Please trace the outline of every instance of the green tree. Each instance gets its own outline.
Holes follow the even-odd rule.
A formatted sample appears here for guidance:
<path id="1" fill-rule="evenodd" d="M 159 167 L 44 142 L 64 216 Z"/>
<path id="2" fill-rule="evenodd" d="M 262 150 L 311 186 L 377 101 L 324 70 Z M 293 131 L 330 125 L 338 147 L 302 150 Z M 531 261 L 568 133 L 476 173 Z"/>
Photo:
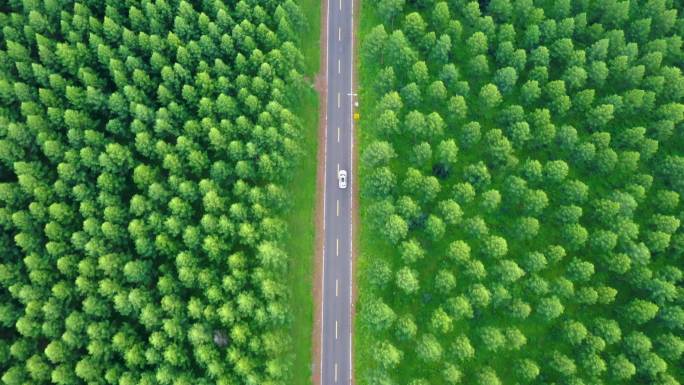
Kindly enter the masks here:
<path id="1" fill-rule="evenodd" d="M 405 31 L 408 38 L 413 41 L 418 41 L 424 36 L 427 24 L 422 17 L 420 13 L 416 12 L 411 12 L 405 16 L 402 30 Z"/>
<path id="2" fill-rule="evenodd" d="M 391 280 L 392 276 L 392 271 L 390 265 L 385 261 L 380 259 L 376 259 L 371 266 L 368 273 L 368 277 L 369 281 L 372 285 L 376 287 L 381 288 L 385 287 Z"/>
<path id="3" fill-rule="evenodd" d="M 453 327 L 452 322 L 452 318 L 441 308 L 437 308 L 432 314 L 430 321 L 430 327 L 433 332 L 438 333 L 445 334 L 450 332 Z"/>
<path id="4" fill-rule="evenodd" d="M 614 118 L 614 106 L 610 104 L 605 104 L 594 107 L 588 114 L 587 118 L 587 122 L 592 128 L 597 129 L 601 129 L 605 128 L 608 123 Z"/>
<path id="5" fill-rule="evenodd" d="M 514 282 L 523 277 L 525 273 L 514 261 L 506 260 L 502 260 L 497 264 L 496 269 L 496 273 L 502 282 L 506 283 L 510 283 Z"/>
<path id="6" fill-rule="evenodd" d="M 451 243 L 448 248 L 447 256 L 455 262 L 460 263 L 466 262 L 470 259 L 471 249 L 467 243 L 461 240 L 458 240 Z"/>
<path id="7" fill-rule="evenodd" d="M 467 103 L 464 97 L 460 95 L 455 95 L 450 98 L 447 103 L 447 109 L 453 119 L 462 120 L 466 118 L 468 111 Z"/>
<path id="8" fill-rule="evenodd" d="M 460 334 L 454 338 L 452 343 L 451 350 L 455 358 L 460 362 L 465 362 L 471 360 L 475 355 L 475 350 L 467 336 Z"/>
<path id="9" fill-rule="evenodd" d="M 576 370 L 576 365 L 574 361 L 569 357 L 557 351 L 554 351 L 551 356 L 550 362 L 549 363 L 551 368 L 562 376 L 569 377 L 575 374 Z"/>
<path id="10" fill-rule="evenodd" d="M 565 309 L 560 300 L 557 297 L 553 296 L 552 297 L 542 298 L 539 302 L 537 309 L 538 314 L 545 320 L 549 321 L 554 319 L 558 317 L 563 313 Z"/>
<path id="11" fill-rule="evenodd" d="M 502 97 L 500 92 L 496 85 L 490 83 L 483 86 L 480 90 L 479 95 L 479 99 L 485 109 L 491 109 L 496 107 L 502 102 Z"/>
<path id="12" fill-rule="evenodd" d="M 432 20 L 435 25 L 441 30 L 445 30 L 448 26 L 451 19 L 450 11 L 449 6 L 446 2 L 437 2 L 434 7 L 432 14 Z"/>
<path id="13" fill-rule="evenodd" d="M 379 141 L 371 144 L 365 150 L 361 160 L 369 169 L 375 168 L 381 166 L 387 166 L 390 160 L 397 156 L 391 144 L 385 141 Z"/>
<path id="14" fill-rule="evenodd" d="M 658 353 L 662 356 L 671 361 L 675 361 L 681 357 L 684 352 L 684 341 L 679 337 L 671 333 L 667 333 L 662 335 L 657 338 L 657 343 Z"/>
<path id="15" fill-rule="evenodd" d="M 515 350 L 520 350 L 523 346 L 527 344 L 527 339 L 523 333 L 519 329 L 514 327 L 509 327 L 511 328 L 506 328 L 504 332 L 506 340 L 506 345 L 508 349 Z"/>
<path id="16" fill-rule="evenodd" d="M 512 17 L 512 13 L 513 9 L 511 4 L 509 0 L 493 0 L 488 4 L 487 9 L 492 14 L 500 21 L 504 21 L 508 20 Z"/>
<path id="17" fill-rule="evenodd" d="M 659 309 L 658 306 L 648 301 L 643 300 L 639 299 L 634 299 L 627 305 L 625 309 L 625 313 L 630 320 L 635 323 L 639 325 L 647 322 L 655 317 Z"/>
<path id="18" fill-rule="evenodd" d="M 489 233 L 489 229 L 486 222 L 481 217 L 477 216 L 478 217 L 469 218 L 465 220 L 463 224 L 465 230 L 467 234 L 476 239 L 482 239 Z M 496 247 L 501 245 L 501 243 L 495 240 L 492 244 L 495 253 L 503 249 Z"/>
<path id="19" fill-rule="evenodd" d="M 421 259 L 425 256 L 425 251 L 417 240 L 411 239 L 412 240 L 402 242 L 401 247 L 401 255 L 402 259 L 405 263 L 410 264 L 415 262 Z"/>
<path id="20" fill-rule="evenodd" d="M 395 278 L 395 282 L 398 288 L 406 294 L 414 294 L 419 288 L 419 282 L 416 271 L 408 267 L 403 267 L 397 271 Z"/>
<path id="21" fill-rule="evenodd" d="M 468 63 L 468 67 L 473 76 L 479 78 L 483 78 L 490 74 L 490 69 L 489 62 L 487 58 L 484 54 L 480 54 L 470 59 Z"/>
<path id="22" fill-rule="evenodd" d="M 594 265 L 589 262 L 578 259 L 580 258 L 575 258 L 571 260 L 566 269 L 566 273 L 570 279 L 574 281 L 581 282 L 586 282 L 590 280 L 595 271 Z"/>
<path id="23" fill-rule="evenodd" d="M 386 24 L 392 24 L 395 17 L 401 13 L 405 4 L 405 0 L 381 0 L 377 5 L 377 10 L 378 14 Z"/>
<path id="24" fill-rule="evenodd" d="M 398 339 L 403 340 L 412 340 L 416 335 L 417 331 L 417 327 L 414 320 L 413 316 L 407 313 L 406 315 L 399 317 L 396 322 L 396 335 Z"/>
<path id="25" fill-rule="evenodd" d="M 482 368 L 484 369 L 479 370 L 476 376 L 476 383 L 479 385 L 498 385 L 502 384 L 493 368 L 487 367 Z"/>
<path id="26" fill-rule="evenodd" d="M 623 355 L 618 355 L 610 360 L 609 367 L 610 365 L 610 372 L 614 379 L 621 380 L 621 381 L 628 380 L 636 374 L 636 369 L 635 365 L 631 362 Z"/>
<path id="27" fill-rule="evenodd" d="M 534 380 L 538 377 L 540 373 L 540 369 L 538 365 L 532 360 L 528 359 L 520 359 L 515 365 L 515 372 L 517 377 L 524 382 L 530 382 Z"/>
<path id="28" fill-rule="evenodd" d="M 504 94 L 509 94 L 513 90 L 518 78 L 518 75 L 515 69 L 511 67 L 505 67 L 496 71 L 494 78 L 494 82 L 498 88 Z"/>
<path id="29" fill-rule="evenodd" d="M 482 327 L 479 331 L 479 336 L 483 346 L 487 350 L 494 352 L 500 351 L 504 347 L 506 343 L 506 339 L 504 335 L 501 331 L 494 327 Z"/>
<path id="30" fill-rule="evenodd" d="M 479 190 L 481 190 L 488 186 L 491 182 L 491 175 L 487 167 L 483 162 L 477 162 L 479 163 L 469 165 L 464 168 L 464 177 L 467 182 L 472 186 Z"/>
<path id="31" fill-rule="evenodd" d="M 423 102 L 423 97 L 422 92 L 420 87 L 417 83 L 413 82 L 401 88 L 401 97 L 406 103 L 407 108 L 419 108 Z"/>
<path id="32" fill-rule="evenodd" d="M 441 345 L 438 341 L 433 335 L 429 334 L 423 334 L 419 340 L 416 346 L 416 353 L 419 359 L 427 363 L 434 363 L 438 362 L 441 358 L 443 353 L 443 349 Z"/>
<path id="33" fill-rule="evenodd" d="M 361 53 L 366 60 L 374 60 L 380 56 L 380 63 L 383 63 L 382 57 L 388 37 L 388 35 L 385 29 L 384 25 L 378 25 L 371 30 L 367 35 L 365 39 L 363 39 Z M 384 0 L 384 3 L 394 5 L 403 3 L 403 0 Z M 395 17 L 393 11 L 391 13 L 391 17 Z"/>
<path id="34" fill-rule="evenodd" d="M 443 294 L 448 294 L 456 285 L 456 280 L 454 276 L 450 271 L 444 269 L 440 269 L 435 277 L 435 287 L 437 291 Z"/>
<path id="35" fill-rule="evenodd" d="M 432 148 L 429 143 L 425 142 L 420 143 L 413 146 L 413 160 L 416 166 L 423 168 L 432 163 Z"/>
<path id="36" fill-rule="evenodd" d="M 442 371 L 442 377 L 447 384 L 455 385 L 460 383 L 462 379 L 463 375 L 461 371 L 454 365 L 447 363 Z"/>
<path id="37" fill-rule="evenodd" d="M 468 296 L 470 303 L 476 307 L 481 309 L 485 308 L 490 305 L 491 298 L 491 294 L 489 290 L 483 285 L 479 284 L 474 284 L 469 288 L 468 292 Z"/>
<path id="38" fill-rule="evenodd" d="M 388 64 L 393 66 L 403 73 L 407 72 L 412 64 L 416 62 L 417 54 L 413 50 L 408 40 L 401 30 L 395 30 L 388 38 L 384 48 L 384 57 L 388 59 Z"/>
<path id="39" fill-rule="evenodd" d="M 375 82 L 375 88 L 379 94 L 384 94 L 390 92 L 396 89 L 397 80 L 396 79 L 396 75 L 393 67 L 389 66 L 391 67 L 386 67 L 381 70 Z"/>
<path id="40" fill-rule="evenodd" d="M 444 221 L 448 225 L 456 225 L 460 223 L 463 215 L 463 212 L 460 206 L 453 200 L 450 199 L 439 202 L 438 207 L 440 214 Z"/>
<path id="41" fill-rule="evenodd" d="M 587 336 L 588 331 L 583 324 L 577 321 L 570 320 L 564 323 L 562 327 L 562 333 L 564 338 L 572 345 L 579 345 Z"/>
<path id="42" fill-rule="evenodd" d="M 461 127 L 460 144 L 467 148 L 471 148 L 479 142 L 481 138 L 481 128 L 478 122 L 470 122 Z"/>
<path id="43" fill-rule="evenodd" d="M 374 350 L 376 353 L 374 356 L 375 360 L 385 369 L 391 369 L 396 367 L 401 361 L 403 357 L 403 352 L 387 341 L 383 341 L 378 343 Z"/>
<path id="44" fill-rule="evenodd" d="M 522 85 L 521 90 L 521 98 L 523 102 L 527 105 L 533 105 L 536 101 L 541 95 L 541 89 L 537 80 L 529 80 L 524 84 Z"/>
<path id="45" fill-rule="evenodd" d="M 386 196 L 394 187 L 396 183 L 396 177 L 388 167 L 381 167 L 372 171 L 368 178 L 368 181 L 364 192 L 371 196 L 377 197 Z"/>
<path id="46" fill-rule="evenodd" d="M 375 127 L 379 134 L 387 135 L 398 134 L 400 125 L 399 124 L 399 120 L 395 111 L 389 110 L 384 110 L 378 117 Z"/>
<path id="47" fill-rule="evenodd" d="M 576 249 L 581 247 L 586 241 L 588 236 L 588 232 L 585 228 L 578 224 L 571 224 L 563 227 L 562 232 L 563 238 L 568 245 L 572 249 Z"/>
<path id="48" fill-rule="evenodd" d="M 483 32 L 477 31 L 470 36 L 466 41 L 466 46 L 468 53 L 472 56 L 474 56 L 486 53 L 488 49 L 488 41 L 487 37 Z"/>
<path id="49" fill-rule="evenodd" d="M 396 313 L 386 304 L 378 299 L 374 299 L 364 304 L 362 313 L 365 318 L 366 323 L 376 332 L 383 331 L 389 329 L 396 320 Z"/>
<path id="50" fill-rule="evenodd" d="M 436 80 L 429 85 L 427 89 L 427 101 L 437 105 L 443 104 L 445 102 L 448 95 L 448 91 L 441 80 Z"/>
<path id="51" fill-rule="evenodd" d="M 507 241 L 503 238 L 498 236 L 488 236 L 484 241 L 482 251 L 484 255 L 494 259 L 499 259 L 505 256 L 508 252 L 508 245 Z"/>
<path id="52" fill-rule="evenodd" d="M 425 229 L 426 233 L 430 239 L 434 241 L 438 241 L 444 236 L 445 230 L 445 225 L 441 218 L 431 214 L 428 217 L 425 223 Z"/>

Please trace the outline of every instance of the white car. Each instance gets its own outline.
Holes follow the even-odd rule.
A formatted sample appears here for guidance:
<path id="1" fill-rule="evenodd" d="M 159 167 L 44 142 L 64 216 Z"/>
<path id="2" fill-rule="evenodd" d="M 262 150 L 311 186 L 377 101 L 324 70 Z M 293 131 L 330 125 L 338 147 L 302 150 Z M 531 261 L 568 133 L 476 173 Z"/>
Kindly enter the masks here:
<path id="1" fill-rule="evenodd" d="M 347 186 L 347 172 L 344 170 L 339 170 L 338 175 L 338 180 L 339 188 L 341 189 L 345 189 Z"/>

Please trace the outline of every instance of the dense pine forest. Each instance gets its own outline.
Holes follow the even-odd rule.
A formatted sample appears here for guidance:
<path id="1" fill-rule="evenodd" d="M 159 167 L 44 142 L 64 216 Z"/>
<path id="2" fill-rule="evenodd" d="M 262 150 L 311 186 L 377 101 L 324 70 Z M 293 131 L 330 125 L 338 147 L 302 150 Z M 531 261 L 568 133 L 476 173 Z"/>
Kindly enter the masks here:
<path id="1" fill-rule="evenodd" d="M 141 0 L 12 0 L 0 2 L 0 372 L 2 384 L 86 384 L 261 385 L 292 384 L 287 271 L 290 258 L 281 245 L 288 231 L 284 215 L 291 204 L 286 186 L 300 157 L 301 121 L 293 112 L 305 83 L 302 76 L 303 57 L 298 48 L 306 20 L 293 0 Z"/>
<path id="2" fill-rule="evenodd" d="M 361 138 L 361 245 L 355 366 L 358 383 L 373 385 L 627 384 L 678 385 L 684 378 L 684 226 L 684 50 L 684 4 L 676 0 L 446 0 L 380 0 L 363 3 L 360 52 Z"/>

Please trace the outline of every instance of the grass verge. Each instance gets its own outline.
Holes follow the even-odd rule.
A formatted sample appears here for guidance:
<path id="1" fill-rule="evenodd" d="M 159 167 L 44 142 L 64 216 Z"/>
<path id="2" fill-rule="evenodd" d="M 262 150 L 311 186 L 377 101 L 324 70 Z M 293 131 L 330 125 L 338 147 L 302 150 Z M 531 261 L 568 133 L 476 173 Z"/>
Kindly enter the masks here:
<path id="1" fill-rule="evenodd" d="M 304 57 L 305 71 L 305 75 L 313 79 L 318 72 L 320 64 L 320 39 L 321 9 L 321 0 L 299 0 L 298 3 L 306 18 L 308 24 L 308 28 L 302 39 L 301 47 L 300 48 Z"/>
<path id="2" fill-rule="evenodd" d="M 368 144 L 372 139 L 369 133 L 373 114 L 373 109 L 378 97 L 372 88 L 373 78 L 375 74 L 371 66 L 366 66 L 357 54 L 359 108 L 360 120 L 358 121 L 356 134 L 358 147 L 358 154 L 362 154 Z M 359 198 L 360 223 L 359 228 L 359 254 L 357 258 L 356 279 L 359 296 L 356 304 L 362 304 L 367 284 L 365 279 L 368 262 L 368 256 L 374 255 L 378 256 L 388 252 L 377 243 L 377 236 L 372 233 L 367 225 L 368 221 L 365 214 L 366 204 L 365 199 Z M 354 376 L 356 383 L 363 384 L 368 367 L 368 363 L 372 361 L 372 353 L 370 345 L 372 338 L 360 317 L 356 318 L 354 324 L 355 325 L 353 346 L 354 354 Z M 361 1 L 361 10 L 358 30 L 357 47 L 361 46 L 366 35 L 379 21 L 376 15 L 373 3 L 368 1 Z M 363 186 L 364 181 L 363 168 L 359 167 L 357 172 L 359 176 L 360 185 Z"/>
<path id="3" fill-rule="evenodd" d="M 318 136 L 318 114 L 319 102 L 316 90 L 312 87 L 306 90 L 305 94 L 300 96 L 299 103 L 293 111 L 302 121 L 302 137 L 300 145 L 303 153 L 293 179 L 288 187 L 293 206 L 287 218 L 289 237 L 285 243 L 285 249 L 291 257 L 288 280 L 291 294 L 289 305 L 293 316 L 290 332 L 292 346 L 291 351 L 293 355 L 292 378 L 292 385 L 310 385 L 312 381 L 312 344 L 313 306 L 312 283 L 314 260 L 316 183 Z M 320 52 L 319 36 L 320 22 L 320 0 L 299 0 L 298 2 L 307 19 L 309 30 L 304 34 L 300 48 L 305 60 L 304 76 L 312 80 L 318 71 Z"/>
<path id="4" fill-rule="evenodd" d="M 316 194 L 316 183 L 318 111 L 318 99 L 315 91 L 311 88 L 301 99 L 302 103 L 295 112 L 303 121 L 303 131 L 301 147 L 304 153 L 297 171 L 289 189 L 293 205 L 287 219 L 290 237 L 286 240 L 285 247 L 291 258 L 289 273 L 289 282 L 291 291 L 290 306 L 293 316 L 293 320 L 291 328 L 292 346 L 294 355 L 293 376 L 293 384 L 300 385 L 311 384 L 312 341 L 313 309 L 312 286 L 314 251 L 315 227 L 314 213 Z"/>

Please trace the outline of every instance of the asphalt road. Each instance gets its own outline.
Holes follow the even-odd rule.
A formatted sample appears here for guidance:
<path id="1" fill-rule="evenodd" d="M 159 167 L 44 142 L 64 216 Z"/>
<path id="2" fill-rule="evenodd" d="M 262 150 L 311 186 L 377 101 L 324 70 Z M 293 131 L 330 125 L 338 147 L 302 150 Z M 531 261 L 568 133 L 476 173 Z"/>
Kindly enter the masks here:
<path id="1" fill-rule="evenodd" d="M 321 385 L 350 384 L 352 376 L 351 348 L 352 344 L 351 328 L 352 278 L 352 187 L 355 182 L 355 176 L 352 172 L 353 98 L 352 92 L 353 66 L 353 0 L 328 0 L 327 31 L 327 61 L 326 66 L 327 92 L 325 151 L 324 223 L 324 238 L 322 284 L 321 371 Z M 339 189 L 337 176 L 339 168 L 347 171 L 347 189 Z"/>

